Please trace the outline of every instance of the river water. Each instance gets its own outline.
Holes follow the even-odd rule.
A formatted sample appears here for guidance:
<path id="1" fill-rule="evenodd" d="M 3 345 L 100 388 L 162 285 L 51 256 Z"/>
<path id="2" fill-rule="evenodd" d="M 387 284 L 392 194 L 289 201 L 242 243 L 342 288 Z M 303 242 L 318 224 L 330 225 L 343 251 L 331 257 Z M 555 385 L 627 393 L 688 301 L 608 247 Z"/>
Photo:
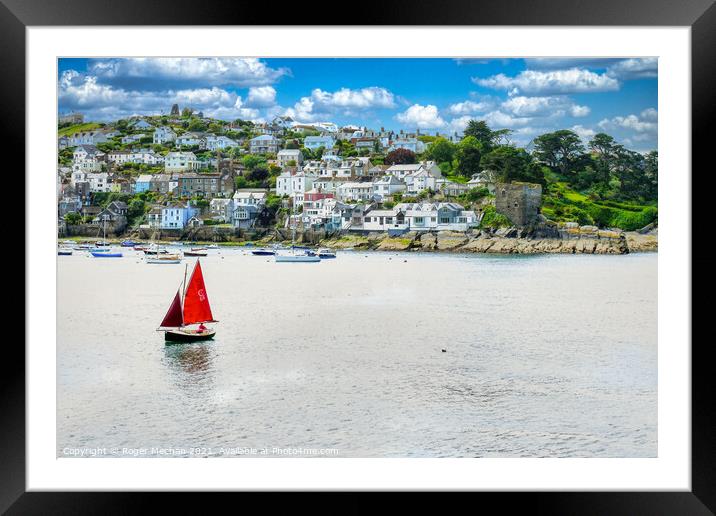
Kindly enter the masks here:
<path id="1" fill-rule="evenodd" d="M 110 448 L 118 456 L 263 456 L 418 457 L 653 457 L 657 455 L 657 255 L 594 256 L 574 255 L 513 256 L 340 252 L 337 259 L 313 263 L 281 263 L 237 249 L 213 250 L 202 262 L 208 295 L 218 324 L 214 342 L 167 346 L 157 328 L 182 280 L 185 265 L 149 265 L 131 249 L 118 259 L 95 259 L 82 252 L 58 257 L 57 456 L 70 456 L 79 448 Z"/>

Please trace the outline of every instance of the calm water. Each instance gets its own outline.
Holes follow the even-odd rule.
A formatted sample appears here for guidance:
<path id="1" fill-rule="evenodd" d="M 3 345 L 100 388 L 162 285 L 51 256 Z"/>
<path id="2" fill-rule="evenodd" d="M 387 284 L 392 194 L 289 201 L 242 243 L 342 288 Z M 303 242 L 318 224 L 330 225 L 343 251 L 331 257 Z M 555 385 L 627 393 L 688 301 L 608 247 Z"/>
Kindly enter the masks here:
<path id="1" fill-rule="evenodd" d="M 174 455 L 235 456 L 336 454 L 342 457 L 652 457 L 657 455 L 657 255 L 509 257 L 343 252 L 334 260 L 313 264 L 278 263 L 233 249 L 217 251 L 202 260 L 207 289 L 218 324 L 214 342 L 166 346 L 161 333 L 155 331 L 183 277 L 184 265 L 148 265 L 132 250 L 120 259 L 96 259 L 76 250 L 74 256 L 58 257 L 57 456 L 68 456 L 67 448 L 117 448 L 118 455 L 158 456 L 169 447 Z"/>

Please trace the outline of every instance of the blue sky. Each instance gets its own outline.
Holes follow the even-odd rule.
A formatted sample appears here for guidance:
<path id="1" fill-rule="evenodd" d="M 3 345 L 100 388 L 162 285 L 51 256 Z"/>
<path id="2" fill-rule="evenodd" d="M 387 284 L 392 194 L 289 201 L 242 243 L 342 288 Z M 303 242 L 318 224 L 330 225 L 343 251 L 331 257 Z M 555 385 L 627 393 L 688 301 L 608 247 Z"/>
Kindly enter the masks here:
<path id="1" fill-rule="evenodd" d="M 233 58 L 133 58 L 81 59 L 60 59 L 58 65 L 58 103 L 60 113 L 75 111 L 85 113 L 87 120 L 108 121 L 133 115 L 168 113 L 173 103 L 203 111 L 205 115 L 230 120 L 239 119 L 270 121 L 275 115 L 289 115 L 301 122 L 331 121 L 339 125 L 353 125 L 430 133 L 460 133 L 469 119 L 485 119 L 492 128 L 513 129 L 512 141 L 523 146 L 540 133 L 566 128 L 574 130 L 586 140 L 597 132 L 607 132 L 632 149 L 644 151 L 657 148 L 657 58 L 586 59 L 578 58 L 492 59 L 408 58 L 295 58 L 277 59 Z"/>

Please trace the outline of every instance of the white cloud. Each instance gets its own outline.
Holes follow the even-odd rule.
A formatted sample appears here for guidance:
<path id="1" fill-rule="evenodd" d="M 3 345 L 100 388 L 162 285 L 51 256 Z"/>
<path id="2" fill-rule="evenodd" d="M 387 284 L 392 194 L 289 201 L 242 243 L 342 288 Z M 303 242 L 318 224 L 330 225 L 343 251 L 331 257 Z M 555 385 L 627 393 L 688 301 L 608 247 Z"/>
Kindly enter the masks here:
<path id="1" fill-rule="evenodd" d="M 257 58 L 122 58 L 120 59 L 103 59 L 91 60 L 88 65 L 89 73 L 107 82 L 120 80 L 143 79 L 183 82 L 199 81 L 219 85 L 228 85 L 239 87 L 261 86 L 274 83 L 284 76 L 291 74 L 287 68 L 273 69 Z"/>
<path id="2" fill-rule="evenodd" d="M 486 101 L 476 102 L 468 100 L 467 101 L 456 103 L 451 105 L 447 108 L 447 112 L 452 115 L 457 115 L 455 116 L 474 114 L 484 112 L 492 107 L 492 103 Z"/>
<path id="3" fill-rule="evenodd" d="M 392 108 L 396 107 L 396 98 L 389 90 L 379 87 L 368 87 L 359 89 L 342 88 L 334 92 L 328 92 L 317 88 L 312 91 L 310 96 L 300 98 L 293 107 L 286 109 L 285 114 L 299 121 L 308 122 L 330 117 L 333 114 L 339 113 L 347 116 L 354 115 L 359 111 L 364 115 L 366 110 Z"/>
<path id="4" fill-rule="evenodd" d="M 655 78 L 658 74 L 658 58 L 632 58 L 622 60 L 608 67 L 607 74 L 613 77 L 626 80 L 630 79 L 649 78 Z"/>
<path id="5" fill-rule="evenodd" d="M 588 106 L 583 106 L 574 104 L 570 108 L 570 114 L 574 117 L 584 117 L 590 114 L 591 110 Z"/>
<path id="6" fill-rule="evenodd" d="M 643 111 L 638 115 L 632 114 L 625 116 L 617 116 L 610 119 L 604 119 L 597 124 L 604 130 L 617 129 L 625 129 L 637 133 L 643 133 L 656 134 L 658 130 L 658 111 L 652 107 Z"/>
<path id="7" fill-rule="evenodd" d="M 531 69 L 547 70 L 560 69 L 565 69 L 577 67 L 582 68 L 605 68 L 619 62 L 621 58 L 574 58 L 552 57 L 544 58 L 526 58 L 525 61 L 526 66 Z"/>
<path id="8" fill-rule="evenodd" d="M 586 106 L 580 106 L 573 103 L 568 97 L 562 96 L 539 96 L 535 97 L 517 96 L 513 96 L 502 103 L 502 109 L 516 116 L 562 116 L 568 111 L 572 116 L 579 117 L 589 115 L 590 109 Z"/>
<path id="9" fill-rule="evenodd" d="M 276 104 L 276 90 L 271 86 L 261 86 L 259 87 L 252 87 L 249 89 L 248 96 L 246 103 L 247 106 L 256 107 L 269 107 Z"/>
<path id="10" fill-rule="evenodd" d="M 471 119 L 472 120 L 475 118 L 472 116 L 466 115 L 461 117 L 455 118 L 450 121 L 448 125 L 448 131 L 451 133 L 457 132 L 458 133 L 462 133 Z"/>
<path id="11" fill-rule="evenodd" d="M 556 94 L 595 92 L 614 91 L 619 89 L 619 81 L 613 77 L 577 68 L 572 68 L 567 70 L 552 70 L 548 71 L 526 70 L 513 77 L 509 77 L 503 74 L 499 74 L 485 78 L 472 78 L 473 82 L 481 86 L 495 89 L 512 90 L 516 93 L 535 93 Z"/>
<path id="12" fill-rule="evenodd" d="M 423 106 L 415 103 L 403 112 L 396 115 L 396 119 L 409 127 L 413 127 L 422 129 L 441 128 L 445 126 L 446 122 L 441 118 L 435 105 L 431 105 Z"/>
<path id="13" fill-rule="evenodd" d="M 329 110 L 335 108 L 395 108 L 395 99 L 393 94 L 385 88 L 375 87 L 369 87 L 356 90 L 344 88 L 332 93 L 324 91 L 320 89 L 314 89 L 311 93 L 311 98 L 315 103 L 317 108 Z"/>
<path id="14" fill-rule="evenodd" d="M 585 144 L 590 140 L 596 135 L 596 131 L 590 128 L 585 127 L 581 125 L 573 125 L 570 129 L 578 135 L 582 139 Z"/>
<path id="15" fill-rule="evenodd" d="M 484 119 L 491 128 L 510 128 L 527 125 L 532 121 L 532 117 L 515 117 L 498 110 L 489 113 L 484 116 Z"/>
<path id="16" fill-rule="evenodd" d="M 174 103 L 201 111 L 207 116 L 223 119 L 254 119 L 259 116 L 259 111 L 246 107 L 238 94 L 217 87 L 174 90 L 152 91 L 127 90 L 104 84 L 100 84 L 95 76 L 84 76 L 73 70 L 63 72 L 58 84 L 58 99 L 60 105 L 69 110 L 81 110 L 89 120 L 112 120 L 137 114 L 148 115 L 166 114 Z"/>

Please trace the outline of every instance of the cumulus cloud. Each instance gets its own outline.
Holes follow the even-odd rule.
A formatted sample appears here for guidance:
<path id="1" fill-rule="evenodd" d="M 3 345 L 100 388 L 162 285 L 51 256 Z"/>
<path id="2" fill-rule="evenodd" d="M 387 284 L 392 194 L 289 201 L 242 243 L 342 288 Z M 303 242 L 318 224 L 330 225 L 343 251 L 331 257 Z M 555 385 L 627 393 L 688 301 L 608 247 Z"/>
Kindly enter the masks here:
<path id="1" fill-rule="evenodd" d="M 539 94 L 558 94 L 615 91 L 619 89 L 619 81 L 615 78 L 606 74 L 601 74 L 578 68 L 573 68 L 565 70 L 550 70 L 546 71 L 526 70 L 513 77 L 500 74 L 485 78 L 471 78 L 474 83 L 487 88 L 510 91 L 514 94 L 524 93 Z"/>
<path id="2" fill-rule="evenodd" d="M 166 114 L 173 103 L 203 111 L 205 115 L 222 119 L 253 119 L 259 116 L 259 111 L 245 106 L 240 95 L 217 87 L 154 91 L 128 90 L 100 83 L 95 76 L 83 75 L 73 70 L 64 71 L 58 82 L 58 102 L 65 109 L 83 111 L 90 120 L 111 120 L 136 114 L 153 115 Z"/>
<path id="3" fill-rule="evenodd" d="M 621 58 L 592 58 L 588 57 L 580 58 L 550 57 L 543 57 L 541 58 L 527 58 L 524 60 L 527 68 L 541 70 L 567 69 L 576 67 L 583 68 L 585 67 L 603 69 L 615 64 L 622 60 Z"/>
<path id="4" fill-rule="evenodd" d="M 585 144 L 590 140 L 596 135 L 596 131 L 590 128 L 585 127 L 581 125 L 573 125 L 570 129 L 578 135 L 582 139 Z"/>
<path id="5" fill-rule="evenodd" d="M 147 81 L 169 80 L 175 84 L 179 82 L 200 82 L 226 86 L 243 87 L 260 86 L 272 84 L 284 76 L 291 74 L 288 68 L 273 69 L 257 58 L 122 58 L 118 59 L 95 59 L 88 62 L 88 73 L 107 83 L 121 82 L 125 84 L 134 80 Z"/>
<path id="6" fill-rule="evenodd" d="M 487 101 L 476 102 L 468 100 L 466 101 L 452 104 L 447 108 L 447 112 L 452 115 L 457 115 L 455 116 L 474 114 L 484 112 L 492 107 L 492 103 Z"/>
<path id="7" fill-rule="evenodd" d="M 646 78 L 655 78 L 658 74 L 658 58 L 633 58 L 621 60 L 607 68 L 607 74 L 613 77 L 624 80 Z"/>
<path id="8" fill-rule="evenodd" d="M 327 92 L 320 89 L 314 89 L 311 93 L 311 98 L 315 103 L 317 108 L 321 109 L 330 110 L 334 108 L 391 108 L 395 107 L 395 99 L 393 94 L 385 88 L 375 87 L 369 87 L 355 90 L 347 88 L 342 88 L 335 92 Z"/>
<path id="9" fill-rule="evenodd" d="M 269 107 L 276 104 L 276 90 L 271 86 L 262 86 L 260 87 L 253 87 L 249 89 L 248 96 L 246 103 L 246 106 L 255 107 Z"/>
<path id="10" fill-rule="evenodd" d="M 446 126 L 445 120 L 439 116 L 438 108 L 434 105 L 422 106 L 424 105 L 414 104 L 408 108 L 403 112 L 396 115 L 395 119 L 409 127 L 414 127 L 422 129 L 442 128 Z"/>
<path id="11" fill-rule="evenodd" d="M 626 116 L 617 116 L 610 119 L 604 119 L 597 124 L 604 130 L 617 129 L 625 129 L 637 133 L 643 133 L 656 134 L 658 130 L 658 113 L 656 109 L 652 108 L 647 108 L 638 115 L 634 114 L 630 114 Z"/>
<path id="12" fill-rule="evenodd" d="M 370 109 L 390 109 L 396 107 L 396 98 L 389 90 L 379 87 L 368 87 L 359 89 L 342 88 L 334 92 L 328 92 L 318 88 L 312 90 L 310 96 L 303 97 L 290 108 L 286 109 L 285 114 L 298 121 L 309 122 L 328 117 L 334 114 L 353 115 L 358 111 L 363 112 Z"/>
<path id="13" fill-rule="evenodd" d="M 522 117 L 529 116 L 552 116 L 556 117 L 563 116 L 568 112 L 573 116 L 580 117 L 588 115 L 591 110 L 586 106 L 581 106 L 573 103 L 568 97 L 562 96 L 539 96 L 535 97 L 517 96 L 512 96 L 502 103 L 501 108 L 511 114 Z"/>
<path id="14" fill-rule="evenodd" d="M 576 68 L 605 69 L 607 75 L 618 79 L 625 80 L 644 78 L 655 78 L 658 74 L 658 58 L 652 57 L 617 58 L 530 58 L 524 60 L 527 68 L 535 70 L 554 70 Z"/>

